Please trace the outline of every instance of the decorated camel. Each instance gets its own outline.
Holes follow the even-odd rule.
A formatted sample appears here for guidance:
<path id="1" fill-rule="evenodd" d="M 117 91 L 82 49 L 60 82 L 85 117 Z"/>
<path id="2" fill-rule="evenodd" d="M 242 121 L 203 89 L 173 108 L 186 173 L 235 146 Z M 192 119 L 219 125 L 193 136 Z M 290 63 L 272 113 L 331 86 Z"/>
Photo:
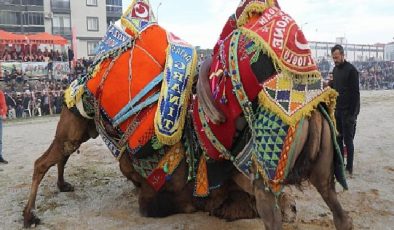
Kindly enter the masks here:
<path id="1" fill-rule="evenodd" d="M 63 192 L 73 191 L 73 187 L 64 180 L 64 168 L 70 155 L 76 151 L 81 144 L 100 135 L 114 156 L 119 162 L 121 172 L 134 183 L 139 192 L 139 205 L 142 216 L 160 217 L 178 213 L 189 213 L 201 210 L 230 220 L 261 217 L 267 229 L 282 229 L 282 212 L 289 208 L 295 209 L 293 202 L 281 191 L 286 184 L 297 184 L 308 179 L 317 189 L 333 213 L 336 229 L 352 229 L 352 221 L 342 208 L 335 193 L 335 179 L 347 190 L 343 172 L 343 163 L 335 141 L 335 125 L 332 118 L 336 92 L 329 88 L 323 88 L 322 79 L 311 56 L 310 50 L 302 32 L 291 17 L 282 11 L 275 0 L 242 0 L 233 17 L 229 18 L 214 49 L 213 59 L 207 59 L 200 68 L 197 85 L 196 96 L 192 96 L 196 66 L 196 51 L 192 46 L 160 27 L 155 20 L 148 0 L 135 0 L 122 17 L 120 25 L 112 25 L 100 44 L 96 58 L 87 75 L 78 79 L 71 84 L 65 95 L 65 105 L 62 111 L 53 142 L 45 153 L 35 162 L 31 192 L 23 214 L 25 228 L 40 222 L 34 211 L 39 184 L 50 167 L 58 165 L 58 188 Z"/>

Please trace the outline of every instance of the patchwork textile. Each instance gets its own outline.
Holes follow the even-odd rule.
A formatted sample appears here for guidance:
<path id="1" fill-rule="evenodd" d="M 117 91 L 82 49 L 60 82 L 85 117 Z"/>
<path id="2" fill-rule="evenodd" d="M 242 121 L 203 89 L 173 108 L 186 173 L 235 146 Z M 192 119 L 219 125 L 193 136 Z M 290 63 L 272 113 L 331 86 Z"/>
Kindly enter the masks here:
<path id="1" fill-rule="evenodd" d="M 297 127 L 292 127 L 286 124 L 274 113 L 261 106 L 259 106 L 256 112 L 256 119 L 253 124 L 253 129 L 255 133 L 254 140 L 254 152 L 253 157 L 260 173 L 266 181 L 270 188 L 274 193 L 281 192 L 282 188 L 281 184 L 288 174 L 290 165 L 295 153 L 296 142 L 301 134 L 303 119 Z M 296 132 L 298 126 L 298 132 Z"/>
<path id="2" fill-rule="evenodd" d="M 254 164 L 272 192 L 279 194 L 282 188 L 282 183 L 288 173 L 290 160 L 294 155 L 295 143 L 300 134 L 303 122 L 322 102 L 326 105 L 332 118 L 335 105 L 336 92 L 330 88 L 323 88 L 322 78 L 313 59 L 307 42 L 302 32 L 292 18 L 275 6 L 257 6 L 266 1 L 241 1 L 239 11 L 246 10 L 244 14 L 237 12 L 235 17 L 230 17 L 223 30 L 219 40 L 215 47 L 210 73 L 210 79 L 212 95 L 218 106 L 226 116 L 226 122 L 217 125 L 212 123 L 205 115 L 196 100 L 193 104 L 193 117 L 199 139 L 208 156 L 214 159 L 227 159 L 233 161 L 236 167 L 247 176 L 251 176 L 250 167 Z M 232 156 L 230 150 L 233 146 L 236 120 L 242 113 L 252 131 L 253 146 L 244 151 L 244 155 Z M 268 55 L 273 61 L 276 73 L 264 82 L 257 82 L 256 77 L 251 69 L 251 64 L 256 62 L 261 53 Z M 256 112 L 252 107 L 252 102 L 257 96 L 259 104 Z M 250 9 L 247 8 L 246 2 L 250 2 Z"/>
<path id="3" fill-rule="evenodd" d="M 334 100 L 336 96 L 336 92 L 328 88 L 323 89 L 323 79 L 319 76 L 309 76 L 307 80 L 300 77 L 293 77 L 283 74 L 277 74 L 263 83 L 263 89 L 259 95 L 260 104 L 265 106 L 276 112 L 287 124 L 294 125 L 304 116 L 309 114 L 322 101 L 330 105 L 333 112 Z"/>
<path id="4" fill-rule="evenodd" d="M 78 108 L 81 115 L 87 118 L 94 118 L 97 129 L 109 149 L 115 158 L 120 159 L 124 153 L 128 154 L 138 170 L 144 175 L 155 189 L 159 190 L 183 158 L 182 151 L 172 150 L 180 140 L 181 136 L 196 68 L 196 53 L 195 48 L 159 26 L 154 17 L 148 0 L 134 0 L 131 5 L 122 17 L 122 27 L 110 26 L 105 36 L 98 46 L 97 55 L 86 76 L 72 83 L 65 96 L 67 106 L 71 109 Z M 84 113 L 83 108 L 89 108 Z"/>
<path id="5" fill-rule="evenodd" d="M 312 57 L 309 46 L 302 32 L 291 17 L 276 7 L 272 7 L 263 11 L 262 15 L 257 21 L 246 24 L 240 31 L 255 42 L 255 44 L 271 57 L 278 70 L 278 74 L 267 81 L 263 83 L 263 89 L 259 95 L 260 104 L 265 106 L 275 112 L 288 124 L 293 126 L 303 117 L 309 115 L 311 111 L 315 109 L 320 102 L 325 102 L 328 106 L 332 117 L 335 105 L 336 92 L 330 88 L 323 88 L 323 83 L 322 78 Z"/>

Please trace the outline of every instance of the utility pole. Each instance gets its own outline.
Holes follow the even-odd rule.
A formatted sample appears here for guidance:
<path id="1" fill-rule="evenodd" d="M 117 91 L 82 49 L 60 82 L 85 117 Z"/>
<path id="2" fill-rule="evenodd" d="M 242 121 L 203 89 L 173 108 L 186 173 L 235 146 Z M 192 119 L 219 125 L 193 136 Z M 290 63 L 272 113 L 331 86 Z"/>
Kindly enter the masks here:
<path id="1" fill-rule="evenodd" d="M 157 17 L 157 23 L 159 20 L 159 8 L 162 4 L 162 2 L 160 2 L 157 7 L 156 13 Z"/>

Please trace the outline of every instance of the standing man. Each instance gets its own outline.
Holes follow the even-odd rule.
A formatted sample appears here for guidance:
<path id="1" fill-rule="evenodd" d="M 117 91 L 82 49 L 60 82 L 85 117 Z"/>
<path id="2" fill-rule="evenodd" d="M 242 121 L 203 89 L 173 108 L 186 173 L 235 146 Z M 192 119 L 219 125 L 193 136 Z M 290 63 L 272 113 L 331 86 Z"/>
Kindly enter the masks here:
<path id="1" fill-rule="evenodd" d="M 354 148 L 353 140 L 355 135 L 356 123 L 360 108 L 359 76 L 357 69 L 351 64 L 345 60 L 343 47 L 340 45 L 335 45 L 331 50 L 332 57 L 335 64 L 333 71 L 333 77 L 332 86 L 339 94 L 337 101 L 335 115 L 339 135 L 337 139 L 343 157 L 344 155 L 344 144 L 346 145 L 347 153 L 347 160 L 346 169 L 351 175 L 353 172 Z"/>
<path id="2" fill-rule="evenodd" d="M 70 46 L 68 49 L 68 55 L 69 67 L 71 71 L 73 68 L 72 63 L 74 59 L 74 53 L 72 49 L 71 48 Z"/>
<path id="3" fill-rule="evenodd" d="M 2 156 L 2 126 L 3 120 L 7 119 L 6 118 L 7 112 L 7 107 L 4 94 L 2 90 L 0 88 L 0 163 L 8 164 L 8 161 L 4 160 Z"/>

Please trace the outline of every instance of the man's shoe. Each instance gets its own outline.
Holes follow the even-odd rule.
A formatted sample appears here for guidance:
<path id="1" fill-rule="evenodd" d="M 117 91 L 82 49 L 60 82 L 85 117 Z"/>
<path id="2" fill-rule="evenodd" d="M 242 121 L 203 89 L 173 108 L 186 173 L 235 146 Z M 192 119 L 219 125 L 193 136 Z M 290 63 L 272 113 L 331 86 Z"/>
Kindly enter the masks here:
<path id="1" fill-rule="evenodd" d="M 0 163 L 7 164 L 8 164 L 8 161 L 7 161 L 2 158 L 0 158 Z"/>

